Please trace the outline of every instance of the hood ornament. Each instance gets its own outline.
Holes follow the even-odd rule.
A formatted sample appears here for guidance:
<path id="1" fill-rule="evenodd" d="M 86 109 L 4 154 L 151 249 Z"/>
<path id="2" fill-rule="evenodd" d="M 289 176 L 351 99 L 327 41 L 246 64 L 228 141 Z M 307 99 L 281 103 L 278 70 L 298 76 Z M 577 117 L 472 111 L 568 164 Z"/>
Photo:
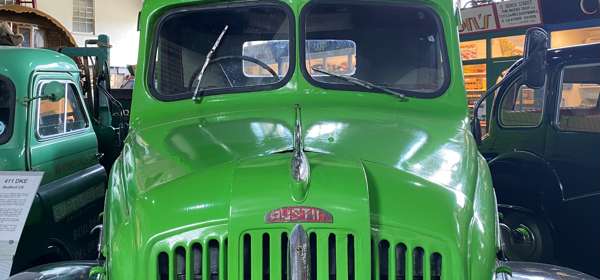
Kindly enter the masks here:
<path id="1" fill-rule="evenodd" d="M 310 176 L 310 165 L 304 149 L 303 137 L 302 133 L 301 110 L 300 106 L 296 104 L 296 117 L 294 135 L 294 142 L 291 166 L 291 172 L 293 181 L 292 184 L 292 195 L 294 200 L 300 202 L 306 198 Z"/>
<path id="2" fill-rule="evenodd" d="M 310 278 L 310 251 L 309 247 L 308 236 L 302 225 L 297 224 L 294 228 L 291 234 L 288 247 L 289 273 L 290 277 L 288 278 L 291 280 L 306 280 Z"/>

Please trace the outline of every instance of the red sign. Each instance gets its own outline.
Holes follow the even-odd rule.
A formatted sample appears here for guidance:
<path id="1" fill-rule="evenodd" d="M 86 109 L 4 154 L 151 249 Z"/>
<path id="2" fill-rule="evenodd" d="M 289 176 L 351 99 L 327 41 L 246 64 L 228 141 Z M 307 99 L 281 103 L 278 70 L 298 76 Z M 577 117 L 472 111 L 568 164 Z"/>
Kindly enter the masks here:
<path id="1" fill-rule="evenodd" d="M 274 210 L 270 212 L 266 215 L 265 219 L 267 223 L 333 223 L 333 216 L 328 212 L 322 209 L 313 207 L 295 206 L 290 207 L 285 207 Z"/>

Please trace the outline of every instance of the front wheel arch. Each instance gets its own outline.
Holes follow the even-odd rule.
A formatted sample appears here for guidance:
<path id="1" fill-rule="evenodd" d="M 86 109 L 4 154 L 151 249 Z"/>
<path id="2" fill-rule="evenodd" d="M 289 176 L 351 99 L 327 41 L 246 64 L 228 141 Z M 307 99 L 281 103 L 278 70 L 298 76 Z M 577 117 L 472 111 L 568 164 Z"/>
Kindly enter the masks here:
<path id="1" fill-rule="evenodd" d="M 537 212 L 546 212 L 551 211 L 557 207 L 563 200 L 563 187 L 558 175 L 552 166 L 542 158 L 532 153 L 524 152 L 516 152 L 509 154 L 501 155 L 489 161 L 490 170 L 492 175 L 494 188 L 498 197 L 498 203 L 524 207 Z"/>

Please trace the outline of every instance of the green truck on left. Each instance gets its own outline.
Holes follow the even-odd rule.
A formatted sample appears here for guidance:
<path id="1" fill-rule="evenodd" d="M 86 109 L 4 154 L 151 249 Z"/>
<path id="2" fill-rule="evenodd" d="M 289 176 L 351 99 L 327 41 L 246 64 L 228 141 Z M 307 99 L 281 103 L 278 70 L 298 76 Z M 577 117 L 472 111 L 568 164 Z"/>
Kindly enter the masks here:
<path id="1" fill-rule="evenodd" d="M 0 47 L 0 171 L 43 171 L 44 176 L 25 225 L 12 268 L 13 274 L 35 265 L 59 260 L 89 258 L 94 256 L 98 235 L 90 234 L 90 230 L 102 221 L 98 216 L 102 211 L 107 175 L 107 170 L 100 162 L 104 154 L 99 148 L 98 127 L 86 94 L 85 100 L 80 81 L 80 70 L 74 60 L 63 54 L 50 50 L 9 47 Z"/>

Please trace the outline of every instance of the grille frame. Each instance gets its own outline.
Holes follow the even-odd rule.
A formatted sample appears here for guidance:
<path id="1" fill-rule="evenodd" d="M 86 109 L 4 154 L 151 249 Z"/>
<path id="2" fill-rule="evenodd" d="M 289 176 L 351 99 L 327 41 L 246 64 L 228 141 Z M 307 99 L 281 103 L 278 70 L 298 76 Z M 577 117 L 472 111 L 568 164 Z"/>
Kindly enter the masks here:
<path id="1" fill-rule="evenodd" d="M 163 279 L 168 280 L 191 279 L 201 279 L 192 277 L 194 269 L 192 265 L 194 247 L 200 245 L 201 249 L 202 273 L 202 279 L 217 280 L 226 280 L 227 276 L 229 247 L 229 241 L 226 225 L 218 225 L 214 226 L 208 226 L 203 228 L 180 233 L 172 234 L 168 237 L 158 241 L 153 245 L 149 255 L 149 262 L 151 265 L 147 271 L 148 275 L 148 279 Z M 210 265 L 209 261 L 210 257 L 210 248 L 214 243 L 218 244 L 218 273 L 216 277 L 210 277 Z M 185 277 L 181 278 L 176 278 L 177 255 L 177 251 L 183 249 L 185 253 Z M 161 278 L 159 271 L 160 269 L 159 256 L 166 255 L 168 260 L 168 278 Z"/>
<path id="2" fill-rule="evenodd" d="M 391 280 L 418 280 L 423 279 L 427 280 L 448 279 L 463 279 L 465 271 L 450 269 L 453 267 L 466 267 L 457 262 L 458 257 L 452 254 L 458 252 L 458 248 L 451 247 L 451 242 L 446 240 L 435 238 L 426 234 L 397 228 L 381 227 L 373 227 L 371 239 L 372 249 L 371 255 L 372 271 L 371 280 L 378 280 L 386 279 Z M 387 278 L 382 276 L 380 269 L 380 246 L 380 242 L 389 242 L 387 258 L 388 263 L 387 268 Z M 399 246 L 404 246 L 405 250 L 404 268 L 405 278 L 398 277 L 396 263 L 396 251 Z M 423 274 L 422 278 L 415 277 L 414 272 L 414 254 L 417 249 L 422 250 L 422 262 Z M 439 278 L 432 278 L 432 259 L 435 254 L 441 258 L 441 269 Z"/>

